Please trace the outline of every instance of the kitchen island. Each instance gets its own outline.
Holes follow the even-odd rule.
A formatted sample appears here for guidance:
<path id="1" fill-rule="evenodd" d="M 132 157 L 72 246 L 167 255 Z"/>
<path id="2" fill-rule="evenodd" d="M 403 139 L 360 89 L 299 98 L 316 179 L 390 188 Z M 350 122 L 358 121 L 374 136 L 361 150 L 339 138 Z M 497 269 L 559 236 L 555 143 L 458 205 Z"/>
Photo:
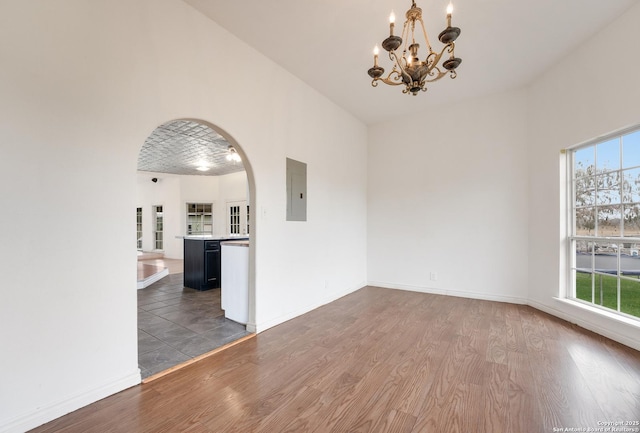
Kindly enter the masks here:
<path id="1" fill-rule="evenodd" d="M 184 236 L 184 286 L 190 288 L 201 291 L 213 289 L 221 287 L 221 248 L 220 243 L 223 241 L 235 241 L 242 240 L 248 242 L 248 238 L 239 236 L 226 236 L 222 237 L 206 236 Z"/>

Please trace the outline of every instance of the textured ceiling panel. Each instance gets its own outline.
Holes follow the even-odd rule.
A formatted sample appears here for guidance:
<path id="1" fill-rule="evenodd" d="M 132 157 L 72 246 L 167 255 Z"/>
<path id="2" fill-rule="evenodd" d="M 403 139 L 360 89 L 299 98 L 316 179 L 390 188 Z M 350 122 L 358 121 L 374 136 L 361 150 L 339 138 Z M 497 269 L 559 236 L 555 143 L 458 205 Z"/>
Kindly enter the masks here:
<path id="1" fill-rule="evenodd" d="M 205 125 L 186 120 L 176 120 L 163 125 L 155 129 L 145 142 L 140 152 L 138 162 L 138 170 L 181 175 L 198 175 L 215 176 L 244 171 L 243 162 L 234 162 L 226 160 L 229 153 L 229 144 L 221 135 Z M 199 171 L 197 167 L 208 167 L 209 171 Z"/>

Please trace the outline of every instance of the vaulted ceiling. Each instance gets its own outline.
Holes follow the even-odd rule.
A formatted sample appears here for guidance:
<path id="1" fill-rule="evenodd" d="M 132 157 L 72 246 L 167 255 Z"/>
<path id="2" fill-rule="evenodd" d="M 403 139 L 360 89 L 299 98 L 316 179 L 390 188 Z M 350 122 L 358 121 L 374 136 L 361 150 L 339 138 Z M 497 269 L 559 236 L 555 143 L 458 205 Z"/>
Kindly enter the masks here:
<path id="1" fill-rule="evenodd" d="M 373 89 L 367 71 L 373 63 L 372 48 L 388 36 L 388 15 L 392 9 L 397 16 L 398 29 L 402 26 L 405 11 L 411 6 L 411 0 L 183 0 L 311 86 L 367 124 L 396 118 L 440 105 L 524 87 L 640 0 L 453 0 L 454 10 L 452 24 L 463 30 L 456 44 L 456 56 L 463 59 L 456 79 L 444 78 L 429 85 L 428 91 L 417 95 L 403 94 L 400 86 L 380 85 Z M 242 164 L 227 161 L 228 143 L 218 134 L 206 126 L 187 121 L 177 121 L 157 128 L 146 141 L 139 158 L 139 171 L 197 175 L 221 175 L 244 170 Z M 434 49 L 439 50 L 438 34 L 445 26 L 447 0 L 415 0 L 421 9 Z M 390 63 L 381 52 L 379 63 L 389 71 Z M 594 53 L 594 63 L 606 60 L 606 53 Z M 196 169 L 204 163 L 211 168 L 205 172 Z"/>
<path id="2" fill-rule="evenodd" d="M 400 87 L 381 84 L 373 89 L 367 71 L 373 64 L 372 48 L 388 35 L 388 14 L 393 10 L 402 24 L 405 11 L 411 6 L 411 0 L 183 0 L 326 96 L 364 122 L 370 124 L 443 104 L 524 87 L 640 0 L 454 0 L 453 25 L 462 28 L 462 34 L 456 42 L 456 55 L 464 60 L 454 81 L 446 77 L 430 85 L 428 92 L 416 95 L 402 94 Z M 415 0 L 421 9 L 434 49 L 438 46 L 437 35 L 445 26 L 445 9 L 450 0 Z M 594 62 L 603 62 L 607 53 L 594 53 Z M 382 66 L 390 70 L 388 59 L 383 56 L 384 51 L 380 56 Z"/>

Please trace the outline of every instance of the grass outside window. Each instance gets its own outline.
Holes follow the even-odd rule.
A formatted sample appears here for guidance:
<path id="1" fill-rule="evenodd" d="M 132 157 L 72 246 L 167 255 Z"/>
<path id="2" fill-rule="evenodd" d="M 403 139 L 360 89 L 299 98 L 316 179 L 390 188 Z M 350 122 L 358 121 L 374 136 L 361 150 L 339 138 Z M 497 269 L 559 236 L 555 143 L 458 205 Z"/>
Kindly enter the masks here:
<path id="1" fill-rule="evenodd" d="M 589 273 L 576 272 L 576 279 L 575 283 L 576 291 L 576 298 L 581 300 L 608 308 L 617 311 L 617 295 L 618 291 L 617 284 L 617 277 L 608 275 Z M 640 280 L 636 277 L 620 278 L 620 312 L 636 317 L 640 317 Z M 592 280 L 594 284 L 593 298 L 592 295 Z"/>

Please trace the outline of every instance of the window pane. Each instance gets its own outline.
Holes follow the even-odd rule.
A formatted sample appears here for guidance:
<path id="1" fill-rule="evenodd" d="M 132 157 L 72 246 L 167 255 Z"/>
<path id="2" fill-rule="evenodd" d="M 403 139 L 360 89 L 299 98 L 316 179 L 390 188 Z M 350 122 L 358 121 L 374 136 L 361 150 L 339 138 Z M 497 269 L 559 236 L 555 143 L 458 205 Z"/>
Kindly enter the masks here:
<path id="1" fill-rule="evenodd" d="M 594 303 L 617 311 L 617 290 L 618 278 L 615 276 L 598 274 L 594 274 L 594 281 L 595 285 L 594 290 Z"/>
<path id="2" fill-rule="evenodd" d="M 575 176 L 578 177 L 594 174 L 595 158 L 595 147 L 590 147 L 578 150 L 577 150 L 574 155 L 575 166 L 574 167 Z"/>
<path id="3" fill-rule="evenodd" d="M 625 237 L 640 237 L 640 203 L 632 203 L 624 206 L 624 217 L 623 219 L 624 233 L 623 233 Z"/>
<path id="4" fill-rule="evenodd" d="M 593 254 L 592 255 L 594 244 L 593 242 L 581 241 L 576 241 L 576 261 L 575 265 L 578 270 L 588 272 L 592 272 Z"/>
<path id="5" fill-rule="evenodd" d="M 597 163 L 596 165 L 598 170 L 615 170 L 620 168 L 620 140 L 616 138 L 600 144 L 596 145 L 597 159 Z"/>
<path id="6" fill-rule="evenodd" d="M 624 170 L 622 175 L 623 179 L 623 202 L 627 203 L 632 202 L 640 202 L 640 168 L 635 168 L 637 169 Z"/>
<path id="7" fill-rule="evenodd" d="M 615 243 L 610 243 L 602 242 L 597 244 L 596 252 L 594 255 L 594 261 L 595 271 L 598 272 L 605 273 L 613 275 L 617 275 L 618 261 L 618 252 L 619 245 Z"/>
<path id="8" fill-rule="evenodd" d="M 576 235 L 581 236 L 589 236 L 594 235 L 595 223 L 595 207 L 584 208 L 576 209 Z"/>
<path id="9" fill-rule="evenodd" d="M 611 172 L 603 175 L 596 176 L 596 199 L 598 205 L 607 205 L 620 203 L 621 201 L 620 191 L 619 172 Z"/>
<path id="10" fill-rule="evenodd" d="M 592 302 L 593 299 L 592 294 L 592 282 L 593 274 L 589 273 L 581 272 L 576 272 L 575 282 L 576 294 L 576 298 L 589 302 Z"/>
<path id="11" fill-rule="evenodd" d="M 591 206 L 595 205 L 595 193 L 596 189 L 595 184 L 595 176 L 589 176 L 587 177 L 581 177 L 576 179 L 574 184 L 575 196 L 575 203 L 576 207 L 587 206 Z"/>
<path id="12" fill-rule="evenodd" d="M 620 206 L 603 206 L 597 208 L 597 236 L 620 236 L 621 215 Z"/>
<path id="13" fill-rule="evenodd" d="M 621 285 L 620 290 L 620 311 L 640 318 L 640 280 L 637 276 L 629 279 L 622 278 L 620 282 Z"/>
<path id="14" fill-rule="evenodd" d="M 621 248 L 620 261 L 620 269 L 621 275 L 632 277 L 636 277 L 640 275 L 640 259 L 638 256 L 638 249 L 636 244 L 628 243 L 624 243 Z"/>
<path id="15" fill-rule="evenodd" d="M 633 167 L 640 166 L 640 130 L 622 137 L 623 147 L 623 168 Z"/>

